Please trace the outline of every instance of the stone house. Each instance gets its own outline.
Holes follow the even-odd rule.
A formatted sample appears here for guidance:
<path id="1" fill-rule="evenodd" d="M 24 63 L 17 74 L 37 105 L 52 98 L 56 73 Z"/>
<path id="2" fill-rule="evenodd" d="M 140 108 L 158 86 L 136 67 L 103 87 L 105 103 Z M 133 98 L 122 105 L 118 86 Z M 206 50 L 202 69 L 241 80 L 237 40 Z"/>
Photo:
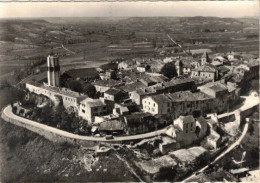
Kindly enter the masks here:
<path id="1" fill-rule="evenodd" d="M 214 104 L 214 97 L 208 95 L 204 93 L 200 92 L 181 91 L 181 92 L 172 93 L 166 94 L 162 94 L 150 96 L 147 97 L 142 100 L 142 109 L 144 112 L 148 112 L 154 115 L 157 114 L 171 114 L 173 118 L 174 119 L 178 117 L 180 115 L 186 115 L 193 114 L 196 112 L 200 112 L 198 113 L 204 114 L 210 111 L 210 110 L 215 107 L 211 104 Z"/>
<path id="2" fill-rule="evenodd" d="M 108 109 L 105 103 L 100 99 L 96 99 L 86 98 L 86 99 L 80 102 L 79 109 L 79 116 L 86 120 L 90 122 L 94 122 L 95 116 L 103 116 L 108 114 Z"/>
<path id="3" fill-rule="evenodd" d="M 99 75 L 102 80 L 105 80 L 116 79 L 116 71 L 115 71 L 111 69 L 108 70 L 104 73 L 100 73 Z"/>
<path id="4" fill-rule="evenodd" d="M 28 92 L 34 93 L 38 95 L 43 95 L 47 97 L 55 103 L 60 103 L 61 101 L 63 105 L 66 109 L 71 108 L 73 108 L 75 113 L 76 112 L 78 111 L 78 106 L 79 102 L 86 98 L 87 98 L 87 96 L 70 90 L 70 89 L 52 86 L 50 86 L 44 83 L 45 84 L 42 84 L 34 82 L 29 82 L 27 83 L 26 84 L 26 88 L 30 91 Z"/>
<path id="5" fill-rule="evenodd" d="M 122 121 L 115 119 L 113 120 L 105 121 L 99 124 L 99 125 L 98 129 L 100 133 L 102 136 L 107 135 L 121 135 L 123 134 L 125 129 L 125 125 Z"/>
<path id="6" fill-rule="evenodd" d="M 155 125 L 153 116 L 150 114 L 149 113 L 137 112 L 138 113 L 133 113 L 129 115 L 122 116 L 123 119 L 121 119 L 125 122 L 126 126 L 126 134 L 129 135 L 133 135 L 145 133 L 156 130 L 155 129 Z"/>
<path id="7" fill-rule="evenodd" d="M 110 88 L 122 86 L 125 84 L 120 81 L 116 80 L 99 80 L 92 83 L 92 85 L 94 85 L 96 89 L 97 92 L 103 93 L 110 89 Z"/>
<path id="8" fill-rule="evenodd" d="M 127 94 L 124 92 L 118 89 L 112 88 L 108 89 L 108 90 L 104 92 L 104 99 L 107 100 L 117 102 L 121 101 L 127 97 Z"/>
<path id="9" fill-rule="evenodd" d="M 194 69 L 192 69 L 191 76 L 191 78 L 199 78 L 212 81 L 215 81 L 219 79 L 219 69 L 215 66 L 214 66 L 211 64 L 205 64 L 203 65 L 198 67 Z"/>

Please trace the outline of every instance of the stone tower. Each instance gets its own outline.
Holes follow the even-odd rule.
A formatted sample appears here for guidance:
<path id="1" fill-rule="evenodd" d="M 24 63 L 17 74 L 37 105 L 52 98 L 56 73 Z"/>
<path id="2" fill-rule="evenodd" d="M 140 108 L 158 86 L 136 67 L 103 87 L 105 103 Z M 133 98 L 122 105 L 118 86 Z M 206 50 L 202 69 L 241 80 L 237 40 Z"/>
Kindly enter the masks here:
<path id="1" fill-rule="evenodd" d="M 60 71 L 59 58 L 58 56 L 53 54 L 52 52 L 47 58 L 47 73 L 48 85 L 50 86 L 54 86 L 59 87 L 60 85 Z"/>
<path id="2" fill-rule="evenodd" d="M 176 71 L 178 75 L 179 76 L 183 75 L 183 64 L 181 60 L 179 60 L 175 62 L 175 65 Z"/>
<path id="3" fill-rule="evenodd" d="M 201 59 L 201 65 L 205 65 L 205 63 L 209 63 L 210 60 L 208 55 L 206 51 L 205 51 L 202 56 Z"/>

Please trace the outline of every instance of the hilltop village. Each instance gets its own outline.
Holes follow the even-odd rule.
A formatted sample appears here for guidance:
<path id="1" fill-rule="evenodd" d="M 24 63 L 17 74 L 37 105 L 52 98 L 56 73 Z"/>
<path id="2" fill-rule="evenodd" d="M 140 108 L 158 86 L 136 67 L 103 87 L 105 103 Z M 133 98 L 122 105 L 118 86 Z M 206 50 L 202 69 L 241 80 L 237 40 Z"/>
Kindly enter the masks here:
<path id="1" fill-rule="evenodd" d="M 64 76 L 60 72 L 59 56 L 52 53 L 47 58 L 47 82 L 35 82 L 31 81 L 26 83 L 26 94 L 25 99 L 12 105 L 14 114 L 76 134 L 91 136 L 97 138 L 104 137 L 109 140 L 119 137 L 142 135 L 144 140 L 136 144 L 131 148 L 142 147 L 153 144 L 152 148 L 153 160 L 145 161 L 138 164 L 142 169 L 150 174 L 155 174 L 159 172 L 161 166 L 179 166 L 184 167 L 192 162 L 202 161 L 203 157 L 208 157 L 208 149 L 214 153 L 229 142 L 227 132 L 223 125 L 218 119 L 218 115 L 225 113 L 241 102 L 240 95 L 248 91 L 250 81 L 259 77 L 259 58 L 248 59 L 238 53 L 230 52 L 223 54 L 215 54 L 210 56 L 205 52 L 197 59 L 190 56 L 166 57 L 162 59 L 146 58 L 136 58 L 128 60 L 116 60 L 108 64 L 106 69 L 96 68 L 94 72 L 84 74 L 88 77 L 76 78 L 75 81 L 81 81 L 87 85 L 88 94 L 77 92 L 63 86 Z M 50 119 L 52 111 L 59 111 L 61 116 L 56 118 L 63 122 L 64 114 L 68 115 L 68 124 L 45 122 Z M 36 111 L 49 105 L 52 108 L 49 114 L 45 113 L 45 120 L 41 119 Z M 165 133 L 150 139 L 145 138 L 147 134 L 161 130 L 165 128 Z"/>

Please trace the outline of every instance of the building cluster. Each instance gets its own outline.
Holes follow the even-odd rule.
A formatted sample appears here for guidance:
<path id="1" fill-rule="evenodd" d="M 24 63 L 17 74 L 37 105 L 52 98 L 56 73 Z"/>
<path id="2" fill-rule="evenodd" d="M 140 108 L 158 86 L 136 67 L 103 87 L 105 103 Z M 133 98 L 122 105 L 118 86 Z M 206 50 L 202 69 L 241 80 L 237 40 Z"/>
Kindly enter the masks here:
<path id="1" fill-rule="evenodd" d="M 46 96 L 55 102 L 55 104 L 62 102 L 65 108 L 73 111 L 80 117 L 86 120 L 94 127 L 93 134 L 98 131 L 102 134 L 124 134 L 131 135 L 144 133 L 159 129 L 173 123 L 174 130 L 177 147 L 180 141 L 187 145 L 205 136 L 207 129 L 207 122 L 201 117 L 209 113 L 219 113 L 224 112 L 228 109 L 230 104 L 238 99 L 242 83 L 258 77 L 259 69 L 259 60 L 253 59 L 244 61 L 242 57 L 235 56 L 233 52 L 225 55 L 217 55 L 211 59 L 206 51 L 202 56 L 200 60 L 193 59 L 188 57 L 169 57 L 162 59 L 135 59 L 123 61 L 118 64 L 118 68 L 114 70 L 99 71 L 100 78 L 92 83 L 101 97 L 95 99 L 91 98 L 86 95 L 69 90 L 60 86 L 60 69 L 58 56 L 53 55 L 49 55 L 47 59 L 48 72 L 47 70 L 48 84 L 27 83 L 26 86 L 29 91 L 37 94 Z M 164 71 L 171 72 L 175 74 L 171 79 Z M 210 135 L 214 139 L 214 132 Z"/>

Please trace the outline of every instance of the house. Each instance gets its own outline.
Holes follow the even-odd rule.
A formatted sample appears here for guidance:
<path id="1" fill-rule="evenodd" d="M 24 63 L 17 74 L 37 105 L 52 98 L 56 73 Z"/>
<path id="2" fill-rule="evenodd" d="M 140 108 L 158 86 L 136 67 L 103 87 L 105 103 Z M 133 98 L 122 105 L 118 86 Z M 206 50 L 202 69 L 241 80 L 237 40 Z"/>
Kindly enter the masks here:
<path id="1" fill-rule="evenodd" d="M 141 64 L 137 66 L 137 71 L 141 72 L 145 72 L 151 67 L 149 65 L 145 64 Z"/>
<path id="2" fill-rule="evenodd" d="M 205 140 L 208 146 L 214 149 L 216 149 L 220 146 L 221 142 L 221 137 L 216 131 L 211 128 L 210 130 L 210 134 L 205 138 Z"/>
<path id="3" fill-rule="evenodd" d="M 105 103 L 100 99 L 96 99 L 86 98 L 86 99 L 80 102 L 79 109 L 79 116 L 86 120 L 90 122 L 94 122 L 95 116 L 103 116 L 107 114 L 108 114 L 108 109 Z"/>
<path id="4" fill-rule="evenodd" d="M 186 79 L 173 79 L 170 81 L 162 83 L 163 88 L 164 86 L 163 93 L 172 93 L 180 91 L 191 90 L 196 90 L 196 88 L 197 88 L 193 79 L 188 78 Z"/>
<path id="5" fill-rule="evenodd" d="M 183 70 L 184 71 L 182 71 L 184 75 L 186 75 L 190 73 L 191 73 L 192 66 L 191 61 L 183 61 L 183 68 L 182 66 Z"/>
<path id="6" fill-rule="evenodd" d="M 151 114 L 147 113 L 139 112 L 135 112 L 137 113 L 131 113 L 133 114 L 123 116 L 122 119 L 125 122 L 126 126 L 126 134 L 129 135 L 133 135 L 145 133 L 156 130 L 155 129 L 155 125 L 153 116 Z"/>
<path id="7" fill-rule="evenodd" d="M 111 101 L 118 102 L 126 98 L 127 97 L 126 93 L 120 90 L 120 89 L 111 88 L 109 89 L 108 90 L 104 92 L 104 99 L 107 100 Z"/>
<path id="8" fill-rule="evenodd" d="M 198 142 L 204 138 L 207 134 L 208 128 L 206 119 L 200 116 L 198 118 L 194 118 L 192 115 L 182 116 L 182 115 L 173 121 L 173 125 L 167 128 L 166 135 L 172 139 L 165 138 L 162 143 L 160 143 L 159 147 L 162 153 L 168 153 L 169 151 L 173 151 L 179 149 L 179 148 L 188 146 L 194 143 L 194 142 Z"/>
<path id="9" fill-rule="evenodd" d="M 136 63 L 134 62 L 136 61 L 130 60 L 126 60 L 128 61 L 123 61 L 118 64 L 118 69 L 121 70 L 126 70 L 134 68 L 132 67 L 135 66 Z"/>
<path id="10" fill-rule="evenodd" d="M 175 129 L 176 129 L 176 138 L 177 142 L 180 142 L 181 144 L 186 146 L 187 145 L 192 144 L 196 139 L 197 141 L 196 135 L 195 137 L 196 122 L 193 116 L 191 115 L 187 115 L 189 116 L 181 116 L 175 120 L 174 120 L 173 124 Z"/>
<path id="11" fill-rule="evenodd" d="M 143 88 L 138 88 L 135 90 L 131 92 L 129 92 L 129 95 L 130 99 L 138 105 L 141 105 L 142 103 L 142 99 L 145 97 L 153 94 L 153 92 L 150 92 L 152 91 L 148 89 L 150 88 L 145 88 L 145 87 Z"/>
<path id="12" fill-rule="evenodd" d="M 151 86 L 156 84 L 156 82 L 151 79 L 147 77 L 140 79 L 139 81 L 145 85 L 146 86 Z"/>
<path id="13" fill-rule="evenodd" d="M 226 66 L 220 66 L 219 69 L 219 76 L 221 79 L 224 75 L 229 74 L 227 73 L 231 70 Z"/>
<path id="14" fill-rule="evenodd" d="M 92 83 L 92 85 L 94 85 L 96 89 L 97 92 L 103 93 L 111 88 L 116 87 L 122 86 L 125 84 L 120 81 L 116 80 L 99 80 Z"/>
<path id="15" fill-rule="evenodd" d="M 191 78 L 201 78 L 207 80 L 214 81 L 218 80 L 219 76 L 219 69 L 215 66 L 214 66 L 211 64 L 209 64 L 205 63 L 205 64 L 194 69 L 192 69 Z"/>
<path id="16" fill-rule="evenodd" d="M 129 114 L 129 110 L 128 107 L 122 104 L 115 103 L 114 109 L 113 110 L 113 114 L 118 116 L 121 115 L 125 115 Z"/>
<path id="17" fill-rule="evenodd" d="M 181 92 L 172 93 L 155 95 L 146 97 L 142 101 L 142 109 L 144 112 L 148 112 L 154 115 L 159 114 L 171 114 L 173 119 L 174 119 L 181 115 L 187 115 L 200 112 L 202 114 L 206 113 L 210 111 L 215 108 L 214 103 L 214 97 L 208 95 L 202 92 L 181 91 Z"/>
<path id="18" fill-rule="evenodd" d="M 102 136 L 107 135 L 121 135 L 123 134 L 125 129 L 125 125 L 122 121 L 115 119 L 113 120 L 111 120 L 103 122 L 99 124 L 99 128 L 98 129 L 100 133 Z"/>
<path id="19" fill-rule="evenodd" d="M 243 58 L 239 53 L 232 52 L 228 52 L 230 53 L 227 53 L 227 57 L 229 61 L 240 60 Z"/>
<path id="20" fill-rule="evenodd" d="M 44 83 L 42 84 L 34 82 L 27 82 L 26 85 L 26 87 L 29 91 L 38 95 L 43 95 L 47 97 L 55 103 L 60 103 L 61 101 L 63 105 L 66 109 L 71 108 L 73 108 L 73 111 L 76 112 L 78 111 L 78 105 L 80 101 L 86 98 L 87 98 L 87 96 L 71 90 L 70 89 L 53 86 L 50 86 Z"/>
<path id="21" fill-rule="evenodd" d="M 100 75 L 99 75 L 102 80 L 105 80 L 116 79 L 116 72 L 114 70 L 110 69 L 108 70 L 104 73 L 100 73 Z"/>
<path id="22" fill-rule="evenodd" d="M 227 86 L 219 82 L 215 82 L 213 83 L 209 83 L 205 85 L 198 87 L 203 93 L 207 93 L 206 94 L 215 98 L 214 102 L 214 106 L 216 107 L 214 112 L 222 112 L 227 110 L 228 106 L 228 100 L 230 96 L 229 91 Z"/>

